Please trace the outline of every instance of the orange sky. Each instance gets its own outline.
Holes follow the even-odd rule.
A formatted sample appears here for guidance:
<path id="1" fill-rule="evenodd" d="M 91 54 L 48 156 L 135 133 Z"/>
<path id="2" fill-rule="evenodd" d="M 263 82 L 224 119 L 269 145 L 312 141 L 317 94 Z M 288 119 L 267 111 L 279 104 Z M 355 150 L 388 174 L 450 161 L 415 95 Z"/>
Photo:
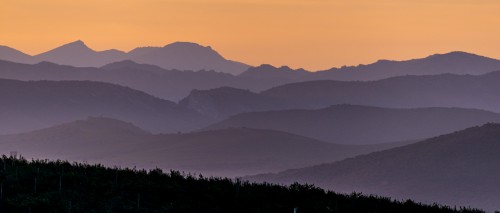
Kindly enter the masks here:
<path id="1" fill-rule="evenodd" d="M 315 70 L 339 66 L 373 62 L 378 59 L 407 59 L 456 50 L 462 50 L 500 59 L 500 1 L 493 0 L 289 0 L 0 0 L 0 44 L 10 46 L 31 54 L 39 53 L 68 42 L 80 39 L 96 50 L 115 48 L 127 51 L 137 46 L 161 46 L 176 41 L 190 41 L 211 46 L 227 58 L 255 65 L 266 63 L 277 65 L 288 65 L 294 68 L 302 67 Z"/>

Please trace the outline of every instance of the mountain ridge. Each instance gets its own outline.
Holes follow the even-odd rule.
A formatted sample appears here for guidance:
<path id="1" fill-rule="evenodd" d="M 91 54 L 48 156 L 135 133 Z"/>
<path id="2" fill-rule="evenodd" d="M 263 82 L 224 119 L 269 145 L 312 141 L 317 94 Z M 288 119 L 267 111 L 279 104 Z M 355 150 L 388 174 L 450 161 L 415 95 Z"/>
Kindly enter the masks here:
<path id="1" fill-rule="evenodd" d="M 322 187 L 348 193 L 354 191 L 366 193 L 375 193 L 385 196 L 391 196 L 397 199 L 412 199 L 425 202 L 438 202 L 448 205 L 468 205 L 483 208 L 491 211 L 499 208 L 497 200 L 500 196 L 500 192 L 497 181 L 500 173 L 498 163 L 498 153 L 500 149 L 500 123 L 489 123 L 484 125 L 469 128 L 444 135 L 434 137 L 412 144 L 356 157 L 337 162 L 324 164 L 272 174 L 264 174 L 247 178 L 256 181 L 264 181 L 283 184 L 297 182 L 313 184 Z"/>
<path id="2" fill-rule="evenodd" d="M 45 52 L 32 56 L 8 47 L 0 48 L 0 59 L 24 63 L 35 63 L 43 61 L 47 61 L 63 65 L 69 65 L 79 67 L 101 67 L 107 64 L 119 61 L 128 60 L 132 60 L 141 63 L 145 63 L 159 66 L 165 69 L 190 70 L 194 71 L 205 70 L 213 70 L 226 73 L 238 74 L 246 70 L 249 66 L 240 62 L 231 61 L 226 59 L 221 55 L 209 46 L 204 46 L 190 42 L 176 42 L 160 47 L 138 47 L 128 52 L 112 49 L 100 51 L 96 51 L 90 48 L 82 40 L 77 40 L 60 46 Z"/>
<path id="3" fill-rule="evenodd" d="M 454 108 L 441 108 L 437 107 L 404 109 L 342 104 L 319 109 L 293 109 L 243 113 L 232 116 L 226 119 L 201 129 L 208 130 L 245 127 L 250 128 L 261 128 L 288 132 L 328 142 L 340 144 L 373 144 L 422 139 L 451 132 L 471 126 L 483 124 L 489 122 L 500 122 L 500 114 L 483 110 Z"/>
<path id="4" fill-rule="evenodd" d="M 302 167 L 324 162 L 330 162 L 371 152 L 398 146 L 405 144 L 386 144 L 370 146 L 354 146 L 333 144 L 289 133 L 272 130 L 245 128 L 238 128 L 186 133 L 164 134 L 153 134 L 130 123 L 105 117 L 88 117 L 87 119 L 74 121 L 38 130 L 18 134 L 0 135 L 0 154 L 7 154 L 11 151 L 15 151 L 21 155 L 30 158 L 58 159 L 83 162 L 82 161 L 101 163 L 110 166 L 123 166 L 149 169 L 160 168 L 167 170 L 175 169 L 195 173 L 201 172 L 205 175 L 237 176 L 270 172 L 276 172 L 284 169 Z"/>

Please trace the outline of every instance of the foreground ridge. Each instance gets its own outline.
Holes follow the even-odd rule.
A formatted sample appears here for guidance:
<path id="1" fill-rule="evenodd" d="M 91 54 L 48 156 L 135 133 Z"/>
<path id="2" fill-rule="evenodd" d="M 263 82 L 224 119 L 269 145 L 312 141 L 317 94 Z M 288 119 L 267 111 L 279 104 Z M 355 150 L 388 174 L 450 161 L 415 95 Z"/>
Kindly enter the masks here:
<path id="1" fill-rule="evenodd" d="M 37 160 L 28 161 L 24 159 L 17 159 L 15 155 L 11 157 L 2 156 L 0 164 L 0 176 L 1 182 L 0 199 L 0 212 L 7 212 L 292 212 L 295 207 L 300 212 L 464 212 L 484 212 L 476 209 L 466 208 L 454 209 L 436 204 L 432 205 L 425 205 L 411 201 L 393 201 L 389 198 L 362 195 L 358 193 L 345 195 L 323 190 L 312 185 L 293 184 L 289 186 L 243 182 L 226 178 L 196 176 L 175 171 L 165 173 L 158 169 L 148 171 L 144 170 L 129 169 L 107 168 L 101 165 L 92 165 L 59 161 Z"/>

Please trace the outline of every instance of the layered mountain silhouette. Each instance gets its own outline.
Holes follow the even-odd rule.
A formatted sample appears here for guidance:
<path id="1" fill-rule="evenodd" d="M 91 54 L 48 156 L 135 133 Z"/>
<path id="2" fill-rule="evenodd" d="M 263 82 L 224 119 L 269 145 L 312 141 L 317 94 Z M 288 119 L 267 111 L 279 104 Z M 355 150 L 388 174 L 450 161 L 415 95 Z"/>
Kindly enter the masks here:
<path id="1" fill-rule="evenodd" d="M 80 67 L 96 67 L 104 65 L 108 63 L 122 60 L 126 57 L 126 53 L 121 51 L 116 50 L 96 51 L 90 49 L 83 41 L 77 40 L 79 41 L 72 42 L 56 48 L 47 52 L 42 53 L 33 57 L 35 61 L 42 62 L 40 61 L 45 61 L 63 65 L 68 65 Z"/>
<path id="2" fill-rule="evenodd" d="M 448 74 L 424 76 L 407 76 L 395 77 L 376 81 L 356 82 L 331 81 L 327 80 L 296 83 L 280 86 L 264 91 L 260 94 L 265 96 L 288 100 L 297 104 L 300 104 L 302 108 L 314 108 L 327 106 L 337 104 L 348 104 L 365 105 L 398 108 L 433 107 L 454 107 L 482 109 L 491 111 L 500 112 L 500 97 L 497 95 L 500 91 L 500 72 L 492 72 L 477 76 Z"/>
<path id="3" fill-rule="evenodd" d="M 221 118 L 246 112 L 291 109 L 318 109 L 340 104 L 362 105 L 395 108 L 449 107 L 472 108 L 500 112 L 500 97 L 496 94 L 500 94 L 500 72 L 498 71 L 476 76 L 448 74 L 421 76 L 404 76 L 374 81 L 335 81 L 331 80 L 311 81 L 287 84 L 279 86 L 257 93 L 248 91 L 226 88 L 214 89 L 202 91 L 194 91 L 180 102 L 184 106 L 197 111 L 208 116 Z"/>
<path id="4" fill-rule="evenodd" d="M 287 101 L 282 99 L 265 96 L 246 90 L 228 87 L 221 87 L 216 89 L 204 90 L 194 90 L 185 98 L 179 102 L 180 105 L 198 112 L 201 114 L 214 118 L 219 119 L 225 118 L 229 116 L 245 112 L 265 111 L 275 109 L 284 109 L 291 108 L 294 106 Z"/>
<path id="5" fill-rule="evenodd" d="M 89 116 L 105 116 L 119 119 L 133 123 L 148 130 L 156 132 L 169 132 L 186 131 L 206 125 L 210 120 L 194 111 L 188 110 L 170 101 L 159 99 L 145 93 L 125 87 L 113 84 L 85 81 L 30 81 L 0 80 L 0 99 L 2 103 L 0 107 L 0 119 L 3 123 L 0 127 L 0 133 L 7 133 L 22 132 L 51 126 Z"/>
<path id="6" fill-rule="evenodd" d="M 46 61 L 63 65 L 69 65 L 79 67 L 99 67 L 114 62 L 126 60 L 132 60 L 139 63 L 145 63 L 159 66 L 165 69 L 190 70 L 194 71 L 203 70 L 212 70 L 234 74 L 238 74 L 246 70 L 249 66 L 242 63 L 228 60 L 223 57 L 211 48 L 188 42 L 177 42 L 161 47 L 145 47 L 137 48 L 129 52 L 125 52 L 117 50 L 94 51 L 90 48 L 82 41 L 78 40 L 61 46 L 51 50 L 34 56 L 30 56 L 14 49 L 6 47 L 0 47 L 0 59 L 5 60 L 22 63 L 36 63 Z"/>
<path id="7" fill-rule="evenodd" d="M 258 79 L 264 83 L 275 85 L 312 80 L 325 80 L 323 79 L 348 81 L 357 80 L 378 80 L 395 76 L 410 75 L 431 75 L 448 73 L 457 74 L 471 74 L 476 75 L 483 74 L 500 69 L 500 64 L 499 60 L 465 52 L 457 51 L 441 54 L 436 54 L 423 58 L 400 61 L 386 60 L 380 60 L 369 65 L 346 66 L 313 72 L 302 69 L 292 69 L 286 66 L 280 67 L 274 67 L 270 65 L 263 65 L 253 68 L 243 63 L 227 60 L 209 46 L 202 46 L 198 44 L 189 42 L 176 42 L 160 47 L 140 47 L 128 52 L 116 50 L 95 51 L 90 48 L 82 41 L 78 40 L 34 56 L 30 56 L 12 48 L 0 45 L 0 60 L 6 60 L 21 63 L 35 63 L 47 61 L 63 65 L 68 65 L 80 67 L 99 67 L 114 62 L 127 60 L 159 66 L 166 69 L 189 70 L 193 71 L 204 70 L 212 70 L 239 75 L 243 78 Z"/>
<path id="8" fill-rule="evenodd" d="M 80 120 L 48 128 L 25 133 L 0 136 L 0 150 L 8 155 L 12 150 L 27 158 L 60 159 L 101 163 L 111 166 L 124 166 L 146 168 L 176 169 L 188 172 L 202 173 L 206 175 L 223 175 L 230 176 L 254 174 L 264 172 L 274 172 L 286 169 L 313 165 L 324 162 L 330 162 L 354 156 L 397 146 L 399 144 L 387 144 L 375 146 L 352 146 L 332 144 L 309 138 L 279 131 L 241 128 L 183 134 L 152 134 L 129 123 L 113 119 L 101 117 L 91 117 L 85 120 Z"/>
<path id="9" fill-rule="evenodd" d="M 267 89 L 276 85 L 271 85 L 259 84 L 258 81 L 242 79 L 230 74 L 211 71 L 190 71 L 168 70 L 162 68 L 154 65 L 139 64 L 129 60 L 108 64 L 99 68 L 88 67 L 84 68 L 61 65 L 47 62 L 43 62 L 36 64 L 23 64 L 6 61 L 0 61 L 0 78 L 23 80 L 83 80 L 98 81 L 118 84 L 136 89 L 164 99 L 173 100 L 178 100 L 184 98 L 194 89 L 204 90 L 226 86 L 236 87 L 254 90 L 260 90 Z"/>
<path id="10" fill-rule="evenodd" d="M 285 66 L 279 68 L 268 65 L 252 68 L 240 76 L 248 78 L 260 79 L 266 81 L 273 81 L 282 83 L 288 83 L 313 80 L 323 80 L 362 81 L 378 80 L 391 77 L 409 75 L 433 75 L 450 73 L 451 74 L 466 74 L 479 75 L 494 71 L 500 70 L 500 60 L 495 59 L 464 52 L 457 51 L 444 54 L 436 54 L 424 58 L 402 61 L 380 60 L 374 63 L 366 65 L 348 66 L 321 71 L 311 72 L 301 69 L 295 70 Z"/>
<path id="11" fill-rule="evenodd" d="M 5 46 L 0 45 L 0 59 L 10 61 L 22 63 L 32 63 L 35 61 L 31 56 L 24 53 L 15 49 Z"/>
<path id="12" fill-rule="evenodd" d="M 228 60 L 215 51 L 210 46 L 205 47 L 195 43 L 185 42 L 177 42 L 165 46 L 161 48 L 149 47 L 135 49 L 128 53 L 129 55 L 128 59 L 142 63 L 157 65 L 166 69 L 189 70 L 214 70 L 220 72 L 235 74 L 239 74 L 248 69 L 248 65 L 238 62 Z"/>
<path id="13" fill-rule="evenodd" d="M 32 65 L 14 63 L 6 61 L 0 61 L 0 78 L 5 78 L 21 80 L 88 80 L 114 83 L 140 90 L 161 98 L 176 101 L 188 96 L 192 90 L 207 90 L 222 87 L 233 87 L 258 92 L 289 83 L 300 82 L 292 85 L 312 84 L 303 82 L 319 79 L 331 79 L 316 73 L 311 73 L 304 70 L 293 71 L 287 67 L 278 68 L 277 75 L 251 76 L 253 72 L 261 73 L 255 70 L 265 70 L 273 67 L 268 65 L 250 69 L 246 72 L 238 76 L 210 71 L 200 71 L 196 72 L 190 71 L 167 70 L 155 65 L 139 64 L 128 60 L 108 64 L 100 68 L 86 68 L 56 65 L 44 62 Z M 348 93 L 353 93 L 353 88 L 360 89 L 367 86 L 355 86 L 358 85 L 373 85 L 373 87 L 401 87 L 397 85 L 390 85 L 399 83 L 404 84 L 408 82 L 409 86 L 402 85 L 403 90 L 412 85 L 420 87 L 424 90 L 435 85 L 432 81 L 445 84 L 454 79 L 474 79 L 474 76 L 460 75 L 444 75 L 429 77 L 411 76 L 404 76 L 390 80 L 367 81 L 371 83 L 359 82 L 352 82 L 338 83 L 337 89 L 343 89 L 348 86 L 346 93 L 342 99 L 349 97 L 355 99 Z M 311 102 L 316 108 L 341 103 L 347 103 L 367 105 L 378 105 L 369 100 L 378 96 L 374 96 L 363 103 L 362 101 L 354 102 L 344 102 L 340 101 L 334 102 L 329 99 L 319 98 L 321 103 Z M 484 74 L 477 80 L 470 80 L 471 84 L 480 84 L 495 74 Z M 471 64 L 482 64 L 481 60 L 494 61 L 477 56 L 471 56 Z M 481 69 L 482 65 L 478 65 L 471 73 L 483 73 L 492 67 Z M 457 103 L 461 105 L 442 105 L 446 106 L 473 107 L 480 105 L 470 102 L 467 104 Z M 445 56 L 434 56 L 423 60 L 440 60 L 447 61 Z M 391 94 L 397 92 L 400 88 L 387 92 L 384 96 L 392 95 L 401 96 L 401 94 Z M 429 105 L 423 102 L 415 101 L 421 103 L 418 107 L 433 106 L 443 106 L 438 104 Z M 438 103 L 448 101 L 446 97 L 432 102 Z M 297 78 L 279 73 L 296 73 Z M 112 55 L 117 52 L 100 52 L 106 55 Z M 490 107 L 480 106 L 481 109 L 494 110 Z M 78 42 L 68 46 L 83 46 Z M 340 94 L 343 90 L 337 90 L 331 94 Z M 380 106 L 400 107 L 396 105 L 392 106 L 388 103 Z M 309 97 L 310 99 L 326 92 L 322 92 Z M 400 70 L 411 70 L 402 65 Z M 458 92 L 452 96 L 463 95 Z M 409 94 L 402 101 L 410 96 L 415 94 Z M 378 91 L 374 89 L 370 95 Z M 295 87 L 289 85 L 286 89 Z M 474 88 L 469 89 L 477 90 L 478 85 Z M 273 95 L 269 92 L 263 95 Z M 411 78 L 418 82 L 411 82 Z M 460 80 L 467 84 L 467 80 Z M 466 85 L 468 89 L 473 85 Z M 443 73 L 448 69 L 442 69 Z M 474 57 L 478 59 L 475 63 Z M 148 52 L 147 49 L 141 52 Z M 301 91 L 302 94 L 308 91 Z M 295 94 L 291 92 L 287 95 Z M 459 82 L 451 82 L 455 84 Z M 491 103 L 483 103 L 487 105 Z M 398 62 L 404 64 L 408 63 Z"/>
<path id="14" fill-rule="evenodd" d="M 344 144 L 373 144 L 389 142 L 416 140 L 444 134 L 472 126 L 484 124 L 490 122 L 500 122 L 500 114 L 486 111 L 470 109 L 450 108 L 395 109 L 353 105 L 338 105 L 316 110 L 289 110 L 243 113 L 233 116 L 203 129 L 219 129 L 244 127 L 251 128 L 260 128 L 287 132 L 329 142 Z"/>
<path id="15" fill-rule="evenodd" d="M 500 124 L 487 124 L 480 127 L 475 127 L 454 133 L 433 138 L 413 144 L 388 150 L 361 156 L 330 164 L 324 164 L 306 168 L 289 170 L 275 174 L 270 174 L 248 177 L 252 180 L 276 182 L 280 183 L 305 182 L 337 191 L 349 193 L 353 191 L 383 195 L 399 199 L 405 199 L 410 198 L 429 203 L 434 202 L 450 205 L 472 206 L 489 210 L 499 209 L 500 185 L 498 181 L 500 177 L 500 154 Z"/>

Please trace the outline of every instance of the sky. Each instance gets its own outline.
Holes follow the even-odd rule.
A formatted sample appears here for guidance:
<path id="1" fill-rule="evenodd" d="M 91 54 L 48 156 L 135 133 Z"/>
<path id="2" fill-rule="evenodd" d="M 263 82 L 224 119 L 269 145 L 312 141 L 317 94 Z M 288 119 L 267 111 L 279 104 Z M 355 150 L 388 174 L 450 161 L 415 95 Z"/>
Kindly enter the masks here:
<path id="1" fill-rule="evenodd" d="M 433 54 L 461 50 L 500 59 L 500 1 L 495 0 L 294 0 L 0 0 L 0 45 L 6 45 L 30 54 L 37 54 L 76 40 L 82 40 L 94 50 L 118 49 L 127 51 L 140 46 L 162 46 L 177 41 L 188 41 L 211 47 L 227 58 L 252 65 L 271 64 L 276 66 L 287 65 L 293 68 L 305 68 L 311 70 L 319 70 L 346 65 L 368 64 L 380 59 L 400 60 L 423 57 Z"/>

